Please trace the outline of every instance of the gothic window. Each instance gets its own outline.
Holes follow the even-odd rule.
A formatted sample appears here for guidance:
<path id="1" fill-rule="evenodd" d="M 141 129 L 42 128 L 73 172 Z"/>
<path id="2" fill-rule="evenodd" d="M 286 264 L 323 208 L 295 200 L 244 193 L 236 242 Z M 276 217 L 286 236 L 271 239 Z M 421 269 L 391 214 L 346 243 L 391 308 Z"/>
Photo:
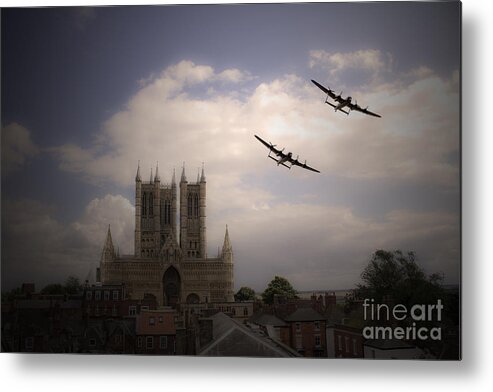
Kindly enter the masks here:
<path id="1" fill-rule="evenodd" d="M 142 198 L 142 216 L 148 215 L 147 214 L 147 203 L 146 205 L 147 200 L 147 196 L 145 192 L 144 191 Z"/>
<path id="2" fill-rule="evenodd" d="M 161 217 L 162 222 L 164 225 L 168 225 L 171 224 L 171 204 L 169 200 L 166 200 L 162 203 L 161 208 L 161 213 L 162 219 Z"/>
<path id="3" fill-rule="evenodd" d="M 199 205 L 198 194 L 194 194 L 194 217 L 199 217 Z"/>
<path id="4" fill-rule="evenodd" d="M 193 198 L 192 194 L 188 194 L 187 202 L 188 210 L 188 217 L 192 217 L 193 208 L 192 203 L 193 205 Z"/>
<path id="5" fill-rule="evenodd" d="M 153 196 L 152 191 L 149 195 L 149 215 L 153 216 Z"/>

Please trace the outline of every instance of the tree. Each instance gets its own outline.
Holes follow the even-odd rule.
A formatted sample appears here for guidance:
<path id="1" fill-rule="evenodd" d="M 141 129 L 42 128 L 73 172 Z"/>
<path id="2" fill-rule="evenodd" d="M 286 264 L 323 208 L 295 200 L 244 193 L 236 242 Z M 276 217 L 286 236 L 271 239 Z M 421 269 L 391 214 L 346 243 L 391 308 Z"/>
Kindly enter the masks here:
<path id="1" fill-rule="evenodd" d="M 407 305 L 431 303 L 441 296 L 443 296 L 443 291 L 441 283 L 444 277 L 437 273 L 427 276 L 423 270 L 416 262 L 416 257 L 414 252 L 409 252 L 405 255 L 399 250 L 393 252 L 382 250 L 377 250 L 372 256 L 370 261 L 361 274 L 363 284 L 359 284 L 355 293 L 358 298 L 372 298 L 381 303 L 385 298 L 391 298 L 392 302 Z"/>
<path id="2" fill-rule="evenodd" d="M 40 293 L 42 294 L 55 295 L 60 295 L 65 294 L 65 290 L 63 286 L 60 284 L 49 284 L 43 288 Z"/>
<path id="3" fill-rule="evenodd" d="M 277 295 L 283 296 L 289 299 L 296 298 L 297 293 L 288 280 L 282 277 L 277 276 L 269 283 L 267 288 L 262 294 L 262 298 L 264 303 L 269 304 L 273 304 L 274 296 Z"/>
<path id="4" fill-rule="evenodd" d="M 76 294 L 80 292 L 82 288 L 82 286 L 80 283 L 78 278 L 73 276 L 69 276 L 66 280 L 65 282 L 64 289 L 67 294 Z"/>
<path id="5" fill-rule="evenodd" d="M 235 301 L 239 302 L 244 301 L 250 301 L 255 299 L 255 291 L 249 287 L 243 287 L 240 288 L 236 294 L 234 295 Z"/>

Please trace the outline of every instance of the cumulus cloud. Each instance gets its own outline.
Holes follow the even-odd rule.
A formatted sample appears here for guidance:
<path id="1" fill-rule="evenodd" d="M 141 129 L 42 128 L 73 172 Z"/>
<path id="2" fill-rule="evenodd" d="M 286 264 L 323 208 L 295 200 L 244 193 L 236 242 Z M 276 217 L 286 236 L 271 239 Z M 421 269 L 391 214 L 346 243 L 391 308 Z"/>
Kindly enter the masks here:
<path id="1" fill-rule="evenodd" d="M 377 249 L 416 250 L 420 264 L 428 273 L 444 272 L 448 281 L 456 282 L 459 277 L 459 240 L 458 217 L 451 213 L 418 213 L 406 210 L 389 211 L 382 219 L 365 218 L 355 215 L 351 208 L 301 203 L 272 203 L 269 208 L 261 210 L 245 209 L 228 217 L 229 231 L 237 262 L 235 267 L 236 285 L 255 285 L 255 290 L 263 290 L 274 275 L 284 275 L 299 289 L 304 290 L 329 288 L 340 289 L 353 287 L 359 280 L 359 275 L 369 260 L 371 253 Z M 224 234 L 222 225 L 209 226 L 210 243 L 218 242 Z"/>
<path id="2" fill-rule="evenodd" d="M 372 93 L 354 91 L 353 97 L 362 104 L 372 103 L 372 109 L 382 114 L 384 118 L 377 120 L 355 113 L 349 119 L 342 115 L 332 113 L 329 107 L 321 104 L 320 92 L 295 75 L 287 75 L 269 82 L 260 83 L 244 101 L 227 94 L 215 93 L 203 99 L 187 92 L 186 85 L 204 84 L 220 75 L 210 67 L 183 61 L 164 70 L 159 78 L 140 90 L 129 101 L 126 108 L 108 119 L 93 146 L 86 148 L 73 145 L 65 145 L 55 148 L 62 169 L 82 174 L 92 181 L 112 181 L 121 185 L 131 185 L 137 160 L 146 158 L 147 171 L 155 161 L 161 161 L 168 170 L 186 160 L 196 167 L 204 161 L 213 172 L 220 171 L 239 176 L 254 172 L 266 162 L 251 157 L 259 156 L 259 146 L 253 140 L 254 133 L 278 143 L 307 158 L 326 174 L 335 174 L 352 178 L 388 178 L 435 182 L 450 184 L 457 182 L 458 167 L 447 160 L 447 156 L 458 150 L 458 94 L 450 90 L 448 82 L 427 73 L 398 89 L 387 86 L 375 89 Z"/>
<path id="3" fill-rule="evenodd" d="M 324 50 L 312 50 L 309 54 L 309 66 L 312 68 L 321 68 L 328 71 L 328 76 L 333 80 L 338 80 L 341 75 L 346 72 L 355 70 L 360 71 L 368 71 L 372 81 L 376 82 L 383 72 L 390 72 L 392 68 L 393 59 L 390 53 L 384 53 L 379 50 L 373 49 L 367 49 L 365 50 L 359 50 L 351 52 L 328 52 Z"/>
<path id="4" fill-rule="evenodd" d="M 1 133 L 1 152 L 2 156 L 1 160 L 2 168 L 2 175 L 4 176 L 20 169 L 26 164 L 29 159 L 39 153 L 39 149 L 36 144 L 32 141 L 31 134 L 28 129 L 17 123 L 14 122 L 2 128 Z"/>
<path id="5" fill-rule="evenodd" d="M 56 207 L 30 199 L 14 200 L 5 200 L 2 204 L 2 287 L 6 289 L 16 287 L 25 282 L 34 282 L 42 287 L 49 283 L 61 283 L 70 275 L 78 277 L 81 281 L 89 277 L 95 279 L 95 270 L 98 265 L 108 226 L 110 223 L 115 247 L 120 247 L 120 251 L 129 253 L 133 252 L 134 209 L 128 200 L 119 195 L 107 195 L 101 199 L 96 198 L 89 203 L 81 217 L 74 222 L 65 223 L 56 218 Z"/>
<path id="6" fill-rule="evenodd" d="M 132 187 L 137 161 L 141 160 L 142 177 L 145 181 L 158 160 L 162 182 L 170 182 L 173 168 L 180 174 L 182 161 L 186 161 L 186 173 L 189 181 L 194 182 L 202 162 L 206 163 L 209 252 L 213 256 L 224 235 L 224 226 L 228 222 L 238 262 L 236 272 L 239 284 L 265 281 L 275 274 L 286 274 L 302 288 L 340 284 L 347 287 L 358 280 L 359 273 L 372 251 L 380 247 L 414 250 L 423 257 L 423 264 L 432 272 L 442 269 L 453 282 L 458 276 L 458 212 L 397 210 L 387 210 L 378 217 L 364 218 L 355 214 L 351 205 L 331 206 L 316 190 L 329 189 L 329 179 L 336 177 L 359 181 L 383 180 L 398 185 L 420 184 L 447 192 L 458 192 L 459 166 L 451 157 L 459 151 L 459 95 L 451 86 L 453 81 L 445 80 L 423 68 L 406 77 L 375 84 L 371 91 L 355 88 L 351 95 L 363 106 L 367 104 L 384 117 L 376 120 L 355 112 L 348 117 L 334 112 L 325 104 L 318 88 L 296 75 L 283 75 L 271 81 L 261 81 L 240 99 L 234 93 L 214 88 L 223 78 L 236 83 L 249 76 L 245 71 L 229 72 L 183 60 L 146 81 L 124 108 L 106 121 L 93 144 L 89 146 L 64 145 L 53 148 L 63 170 L 78 173 L 88 181 L 115 184 L 126 187 Z M 111 215 L 98 218 L 99 213 L 115 202 L 125 212 L 120 223 L 122 240 L 132 244 L 130 224 L 134 220 L 127 201 L 108 198 L 94 203 L 74 228 L 88 241 L 94 225 L 103 234 Z M 386 55 L 373 51 L 360 51 L 347 56 L 312 55 L 315 66 L 324 66 L 327 71 L 341 67 L 365 68 L 376 74 L 388 70 L 391 62 Z M 294 168 L 290 171 L 276 167 L 266 156 L 268 151 L 253 138 L 254 133 L 290 151 L 321 171 L 320 175 Z M 300 189 L 304 189 L 303 196 L 295 196 Z"/>
<path id="7" fill-rule="evenodd" d="M 109 194 L 100 199 L 98 198 L 93 199 L 86 207 L 83 216 L 71 225 L 72 228 L 83 236 L 89 243 L 102 246 L 108 227 L 110 226 L 113 241 L 116 249 L 119 249 L 121 254 L 133 254 L 134 230 L 135 213 L 134 208 L 129 200 L 120 195 L 109 195 Z"/>

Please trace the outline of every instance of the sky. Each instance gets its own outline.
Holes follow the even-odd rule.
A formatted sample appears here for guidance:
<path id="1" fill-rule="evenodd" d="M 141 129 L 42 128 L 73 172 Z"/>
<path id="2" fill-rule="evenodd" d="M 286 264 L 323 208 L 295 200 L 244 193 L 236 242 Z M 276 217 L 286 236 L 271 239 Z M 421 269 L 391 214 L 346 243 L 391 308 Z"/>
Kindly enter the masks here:
<path id="1" fill-rule="evenodd" d="M 414 251 L 426 273 L 443 272 L 446 284 L 460 281 L 460 4 L 456 2 L 295 4 L 2 9 L 1 103 L 2 289 L 16 287 L 23 282 L 34 281 L 38 287 L 75 275 L 82 280 L 98 266 L 108 224 L 120 253 L 133 253 L 135 176 L 138 160 L 145 180 L 158 161 L 162 182 L 170 182 L 174 168 L 180 175 L 184 161 L 188 181 L 194 181 L 203 161 L 207 180 L 207 229 L 209 257 L 215 256 L 227 223 L 235 257 L 235 287 L 249 286 L 260 292 L 275 275 L 285 276 L 297 290 L 345 289 L 354 287 L 375 249 Z M 324 105 L 325 95 L 309 81 L 314 79 L 382 115 L 379 119 L 354 112 L 348 117 Z M 278 167 L 267 156 L 268 150 L 254 139 L 255 134 L 289 151 L 322 173 Z"/>

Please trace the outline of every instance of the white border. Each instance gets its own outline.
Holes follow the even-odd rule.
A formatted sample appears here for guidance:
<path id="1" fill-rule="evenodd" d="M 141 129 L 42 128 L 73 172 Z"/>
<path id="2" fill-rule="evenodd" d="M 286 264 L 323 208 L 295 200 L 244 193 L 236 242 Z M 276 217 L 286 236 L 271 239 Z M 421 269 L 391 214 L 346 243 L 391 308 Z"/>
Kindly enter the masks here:
<path id="1" fill-rule="evenodd" d="M 463 362 L 380 361 L 358 360 L 330 360 L 218 358 L 193 358 L 177 357 L 169 358 L 118 356 L 0 354 L 0 384 L 3 390 L 66 390 L 87 392 L 92 390 L 145 391 L 157 390 L 238 391 L 274 389 L 283 391 L 338 390 L 380 391 L 384 388 L 402 391 L 418 391 L 422 389 L 484 391 L 492 384 L 491 356 L 493 352 L 491 327 L 493 310 L 491 295 L 493 264 L 490 229 L 493 218 L 492 214 L 493 190 L 491 183 L 493 126 L 489 128 L 493 102 L 492 76 L 493 66 L 491 51 L 493 39 L 490 2 L 475 0 L 463 0 L 463 141 L 463 307 Z M 96 1 L 12 1 L 0 0 L 0 6 L 81 5 L 102 4 Z M 119 1 L 104 1 L 107 5 L 139 4 L 160 4 L 164 1 Z M 183 0 L 181 4 L 207 3 Z M 214 1 L 214 3 L 230 3 L 227 1 Z"/>

